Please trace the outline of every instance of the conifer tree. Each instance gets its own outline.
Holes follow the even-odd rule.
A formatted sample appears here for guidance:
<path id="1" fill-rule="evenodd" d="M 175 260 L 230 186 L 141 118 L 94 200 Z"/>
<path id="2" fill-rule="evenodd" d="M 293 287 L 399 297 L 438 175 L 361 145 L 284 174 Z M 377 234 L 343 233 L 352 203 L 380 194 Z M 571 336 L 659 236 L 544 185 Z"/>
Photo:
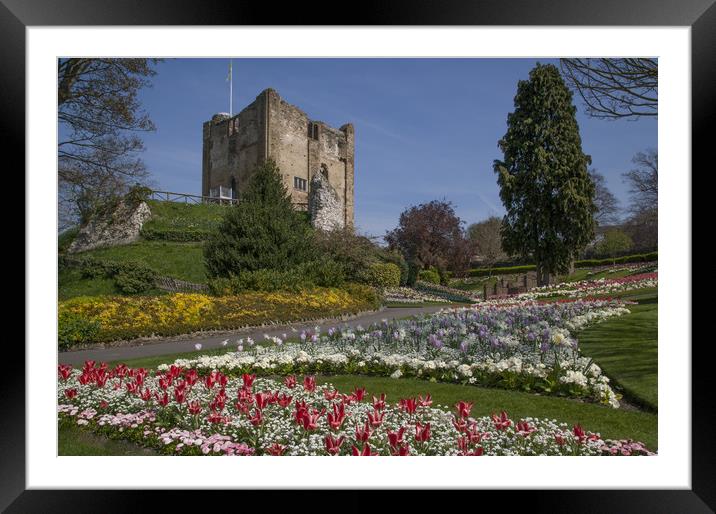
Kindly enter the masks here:
<path id="1" fill-rule="evenodd" d="M 583 153 L 572 95 L 555 66 L 538 64 L 531 72 L 528 80 L 519 81 L 514 103 L 515 110 L 508 115 L 506 135 L 497 143 L 504 155 L 503 160 L 495 160 L 493 167 L 498 177 L 501 198 L 507 212 L 501 230 L 504 250 L 509 254 L 517 254 L 534 260 L 537 266 L 539 284 L 548 285 L 550 274 L 566 273 L 576 256 L 594 237 L 595 189 L 588 172 L 591 157 Z"/>
<path id="2" fill-rule="evenodd" d="M 269 160 L 253 172 L 245 192 L 240 195 L 238 204 L 229 208 L 217 231 L 206 243 L 204 249 L 204 260 L 208 277 L 226 277 L 260 269 L 286 269 L 312 259 L 314 255 L 310 225 L 302 214 L 294 210 L 278 169 L 274 161 Z"/>

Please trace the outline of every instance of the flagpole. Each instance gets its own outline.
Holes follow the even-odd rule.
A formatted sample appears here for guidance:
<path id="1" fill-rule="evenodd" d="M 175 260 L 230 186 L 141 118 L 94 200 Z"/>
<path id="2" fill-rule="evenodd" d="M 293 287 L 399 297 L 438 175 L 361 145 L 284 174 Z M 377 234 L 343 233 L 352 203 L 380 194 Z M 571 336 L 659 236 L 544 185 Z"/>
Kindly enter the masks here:
<path id="1" fill-rule="evenodd" d="M 232 59 L 230 59 L 229 68 L 230 90 L 229 98 L 230 102 L 230 116 L 233 116 L 233 76 L 232 63 Z"/>

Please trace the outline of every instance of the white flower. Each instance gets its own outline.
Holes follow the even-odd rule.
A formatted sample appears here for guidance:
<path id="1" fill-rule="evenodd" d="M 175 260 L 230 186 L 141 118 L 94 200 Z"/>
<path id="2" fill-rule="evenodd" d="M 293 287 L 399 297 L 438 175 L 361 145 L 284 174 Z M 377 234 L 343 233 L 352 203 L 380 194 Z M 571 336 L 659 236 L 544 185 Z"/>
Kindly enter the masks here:
<path id="1" fill-rule="evenodd" d="M 196 343 L 194 346 L 197 351 L 202 349 L 202 344 L 200 343 Z"/>

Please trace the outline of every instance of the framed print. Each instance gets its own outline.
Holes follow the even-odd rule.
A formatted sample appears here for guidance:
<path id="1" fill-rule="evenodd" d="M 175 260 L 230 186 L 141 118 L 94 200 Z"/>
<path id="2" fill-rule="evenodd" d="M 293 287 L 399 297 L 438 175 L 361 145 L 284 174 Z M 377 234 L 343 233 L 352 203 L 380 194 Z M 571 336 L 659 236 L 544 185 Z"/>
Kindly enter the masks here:
<path id="1" fill-rule="evenodd" d="M 6 364 L 0 505 L 12 512 L 69 510 L 94 497 L 123 510 L 141 505 L 136 489 L 444 489 L 527 490 L 539 511 L 632 510 L 710 512 L 716 505 L 706 346 L 692 343 L 691 167 L 705 167 L 706 128 L 712 121 L 716 9 L 710 0 L 595 5 L 587 2 L 363 4 L 350 25 L 333 19 L 305 20 L 294 6 L 270 12 L 254 5 L 195 2 L 135 6 L 81 1 L 65 7 L 51 2 L 1 0 L 4 138 L 11 148 L 25 147 L 27 328 L 24 364 L 15 356 Z"/>

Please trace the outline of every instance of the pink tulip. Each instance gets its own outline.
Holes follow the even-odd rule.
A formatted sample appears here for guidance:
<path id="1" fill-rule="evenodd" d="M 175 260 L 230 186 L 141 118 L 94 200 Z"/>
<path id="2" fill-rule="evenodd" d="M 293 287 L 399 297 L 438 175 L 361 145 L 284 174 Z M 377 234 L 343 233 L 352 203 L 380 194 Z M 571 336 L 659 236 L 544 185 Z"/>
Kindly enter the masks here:
<path id="1" fill-rule="evenodd" d="M 304 389 L 309 392 L 313 392 L 314 391 L 316 387 L 315 376 L 305 376 L 303 381 Z"/>
<path id="2" fill-rule="evenodd" d="M 285 376 L 284 383 L 288 388 L 293 389 L 296 385 L 296 379 L 294 375 L 290 375 L 286 377 Z"/>

